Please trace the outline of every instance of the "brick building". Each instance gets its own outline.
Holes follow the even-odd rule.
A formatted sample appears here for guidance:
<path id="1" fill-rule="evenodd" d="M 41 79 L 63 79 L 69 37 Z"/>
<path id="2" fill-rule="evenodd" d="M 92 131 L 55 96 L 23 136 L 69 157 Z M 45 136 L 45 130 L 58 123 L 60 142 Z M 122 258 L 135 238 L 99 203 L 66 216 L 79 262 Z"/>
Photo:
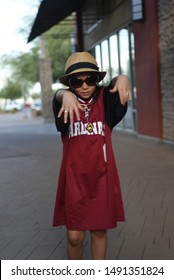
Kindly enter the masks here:
<path id="1" fill-rule="evenodd" d="M 50 13 L 50 20 L 48 25 L 45 30 L 49 28 L 73 12 L 76 11 L 77 41 L 77 50 L 86 50 L 91 52 L 97 59 L 100 69 L 108 71 L 104 82 L 106 83 L 114 76 L 123 73 L 129 76 L 131 83 L 133 98 L 129 102 L 128 111 L 124 119 L 119 125 L 120 129 L 128 131 L 149 137 L 153 137 L 161 140 L 174 142 L 174 39 L 174 0 L 101 0 L 69 1 L 43 0 L 49 7 L 51 11 L 51 5 L 55 13 Z M 44 29 L 34 34 L 37 36 L 43 33 Z M 33 24 L 32 34 L 35 26 Z M 37 25 L 37 20 L 34 24 Z M 44 15 L 42 19 L 44 22 Z"/>

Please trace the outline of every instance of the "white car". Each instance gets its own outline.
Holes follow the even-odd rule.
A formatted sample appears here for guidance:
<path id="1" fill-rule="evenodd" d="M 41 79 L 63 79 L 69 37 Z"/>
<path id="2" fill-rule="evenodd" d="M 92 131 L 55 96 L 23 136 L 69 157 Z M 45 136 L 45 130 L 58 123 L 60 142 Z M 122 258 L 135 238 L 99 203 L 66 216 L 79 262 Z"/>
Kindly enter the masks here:
<path id="1" fill-rule="evenodd" d="M 8 112 L 12 112 L 21 111 L 23 108 L 23 106 L 17 102 L 15 101 L 9 101 L 11 102 L 7 102 L 5 106 L 5 111 Z"/>

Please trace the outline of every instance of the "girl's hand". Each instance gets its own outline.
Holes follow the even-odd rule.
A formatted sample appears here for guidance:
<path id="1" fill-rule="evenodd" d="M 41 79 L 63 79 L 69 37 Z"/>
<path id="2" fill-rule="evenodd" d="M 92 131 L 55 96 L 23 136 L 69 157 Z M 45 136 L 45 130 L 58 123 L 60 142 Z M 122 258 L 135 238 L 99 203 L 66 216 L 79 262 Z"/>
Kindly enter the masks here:
<path id="1" fill-rule="evenodd" d="M 120 99 L 121 104 L 124 105 L 125 105 L 128 100 L 131 100 L 131 96 L 130 85 L 128 77 L 125 75 L 121 75 L 119 76 L 115 79 L 113 81 L 113 88 L 109 91 L 112 93 L 114 93 L 118 91 Z"/>
<path id="2" fill-rule="evenodd" d="M 59 119 L 64 113 L 64 123 L 67 123 L 68 121 L 68 116 L 70 120 L 70 123 L 73 123 L 74 118 L 74 114 L 75 114 L 78 121 L 80 121 L 80 115 L 79 110 L 83 110 L 83 108 L 78 101 L 78 100 L 71 91 L 67 90 L 62 90 L 62 106 L 59 112 L 58 117 Z"/>

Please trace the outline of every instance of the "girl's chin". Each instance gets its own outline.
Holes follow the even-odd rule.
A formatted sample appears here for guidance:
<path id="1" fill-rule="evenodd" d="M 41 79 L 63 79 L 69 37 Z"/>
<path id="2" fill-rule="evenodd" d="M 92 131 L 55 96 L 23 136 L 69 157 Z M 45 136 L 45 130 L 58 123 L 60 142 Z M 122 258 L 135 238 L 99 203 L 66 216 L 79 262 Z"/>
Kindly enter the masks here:
<path id="1" fill-rule="evenodd" d="M 92 94 L 87 94 L 83 93 L 85 94 L 79 94 L 81 95 L 77 94 L 77 96 L 80 98 L 86 100 L 90 99 L 92 96 Z"/>

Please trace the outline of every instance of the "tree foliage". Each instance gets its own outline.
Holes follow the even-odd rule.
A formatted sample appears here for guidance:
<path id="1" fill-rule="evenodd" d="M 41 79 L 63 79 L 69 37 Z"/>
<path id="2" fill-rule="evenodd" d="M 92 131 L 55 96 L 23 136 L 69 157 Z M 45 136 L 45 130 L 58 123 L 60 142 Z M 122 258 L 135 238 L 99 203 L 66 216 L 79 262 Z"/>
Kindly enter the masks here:
<path id="1" fill-rule="evenodd" d="M 0 97 L 2 98 L 9 99 L 13 100 L 21 97 L 22 93 L 21 90 L 21 86 L 19 82 L 10 80 L 9 78 L 5 86 L 4 87 L 0 92 Z"/>
<path id="2" fill-rule="evenodd" d="M 64 68 L 65 62 L 71 51 L 70 46 L 70 39 L 72 31 L 72 17 L 67 17 L 65 20 L 51 28 L 50 30 L 45 33 L 46 46 L 48 51 L 48 53 L 51 59 L 52 70 L 53 80 L 54 82 L 57 81 L 57 77 L 63 74 L 64 72 Z"/>
<path id="3" fill-rule="evenodd" d="M 21 83 L 25 83 L 25 93 L 27 93 L 27 89 L 31 84 L 35 84 L 39 79 L 39 39 L 37 38 L 34 42 L 34 47 L 31 48 L 29 52 L 25 53 L 21 53 L 5 56 L 0 60 L 2 60 L 1 64 L 4 67 L 10 67 L 11 78 L 7 80 L 6 84 L 1 92 L 1 96 L 7 97 L 11 96 L 14 100 L 14 96 L 19 97 L 17 93 L 20 86 L 21 88 Z M 68 19 L 66 19 L 59 24 L 53 27 L 48 31 L 44 33 L 44 36 L 46 44 L 46 48 L 49 56 L 51 60 L 52 70 L 53 82 L 57 82 L 57 77 L 61 75 L 64 71 L 64 65 L 66 60 L 70 53 L 70 37 L 72 30 L 72 20 L 70 16 Z M 9 94 L 13 87 L 13 94 L 11 95 Z M 25 33 L 23 29 L 21 33 Z M 28 26 L 29 30 L 32 28 Z"/>
<path id="4" fill-rule="evenodd" d="M 29 81 L 34 84 L 35 83 L 39 80 L 38 61 L 38 47 L 34 47 L 27 53 L 19 53 L 18 55 L 14 55 L 8 56 L 3 57 L 2 62 L 4 66 L 6 65 L 10 65 L 11 72 L 14 80 L 18 81 L 23 80 Z"/>

